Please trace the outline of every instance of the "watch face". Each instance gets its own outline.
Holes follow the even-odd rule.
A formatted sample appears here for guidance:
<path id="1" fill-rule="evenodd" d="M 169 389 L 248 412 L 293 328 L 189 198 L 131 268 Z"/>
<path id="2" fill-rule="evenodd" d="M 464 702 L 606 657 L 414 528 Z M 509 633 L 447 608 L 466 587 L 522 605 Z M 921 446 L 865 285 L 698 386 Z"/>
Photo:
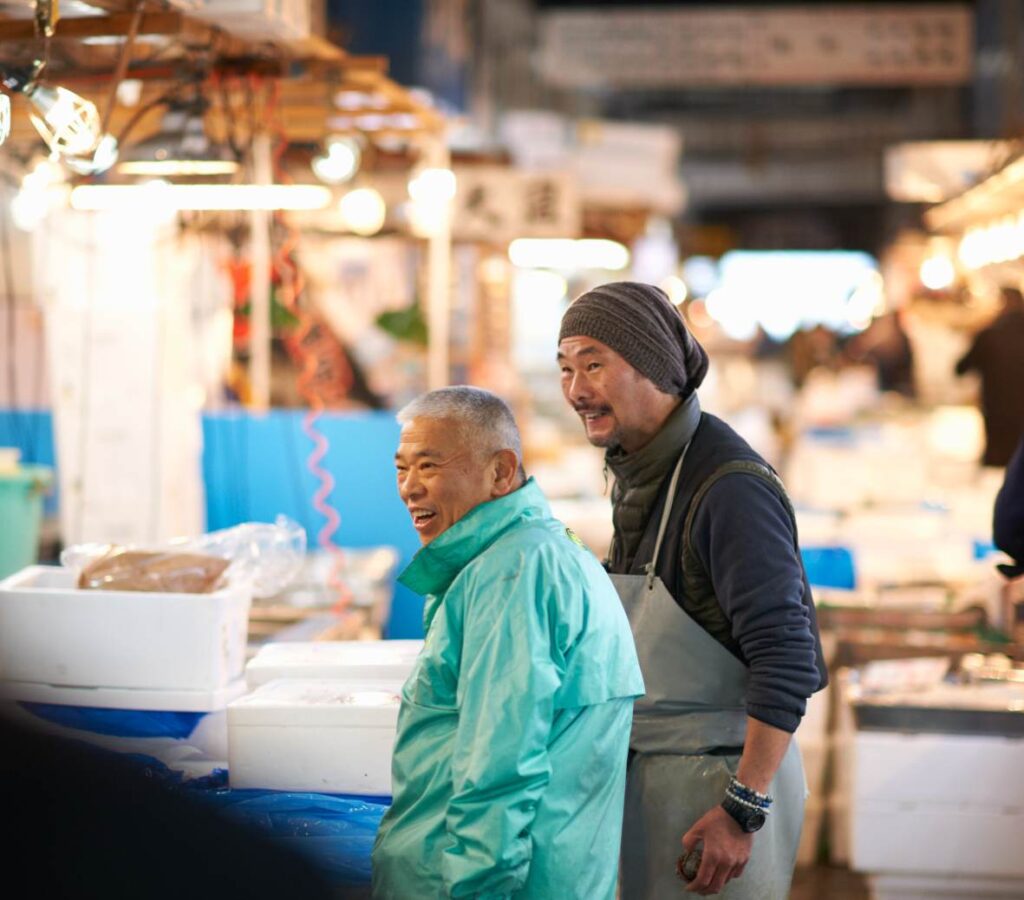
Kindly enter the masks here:
<path id="1" fill-rule="evenodd" d="M 753 810 L 748 813 L 745 829 L 749 834 L 757 831 L 766 823 L 766 817 L 764 812 Z"/>

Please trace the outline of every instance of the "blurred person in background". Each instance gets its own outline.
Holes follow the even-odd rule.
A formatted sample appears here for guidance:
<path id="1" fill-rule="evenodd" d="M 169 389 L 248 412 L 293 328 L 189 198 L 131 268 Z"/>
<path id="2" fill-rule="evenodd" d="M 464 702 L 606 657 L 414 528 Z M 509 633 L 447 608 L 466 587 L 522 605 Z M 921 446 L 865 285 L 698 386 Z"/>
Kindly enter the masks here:
<path id="1" fill-rule="evenodd" d="M 915 397 L 914 370 L 914 359 L 911 343 L 897 312 L 891 312 L 874 319 L 866 331 L 849 341 L 848 356 L 852 362 L 865 362 L 876 368 L 878 389 L 883 392 L 894 392 L 910 398 Z"/>
<path id="2" fill-rule="evenodd" d="M 614 535 L 607 566 L 629 616 L 648 693 L 635 704 L 623 832 L 621 900 L 654 900 L 679 893 L 675 864 L 681 850 L 702 847 L 702 861 L 689 891 L 733 898 L 786 898 L 788 894 L 802 825 L 805 785 L 799 751 L 791 738 L 804 713 L 807 698 L 827 683 L 813 604 L 798 548 L 794 513 L 778 476 L 740 436 L 718 418 L 701 411 L 696 391 L 706 374 L 709 359 L 663 291 L 647 284 L 623 282 L 603 285 L 578 297 L 562 318 L 558 351 L 563 395 L 580 417 L 590 444 L 604 448 L 606 465 L 616 477 L 612 492 Z"/>
<path id="3" fill-rule="evenodd" d="M 610 581 L 597 560 L 562 523 L 554 519 L 536 483 L 521 468 L 521 440 L 511 411 L 499 397 L 475 387 L 450 387 L 425 394 L 398 413 L 402 428 L 396 460 L 398 488 L 423 545 L 399 580 L 425 597 L 425 646 L 403 690 L 393 762 L 393 802 L 383 818 L 373 852 L 373 897 L 396 899 L 452 897 L 614 900 L 632 702 L 644 688 L 628 624 Z"/>
<path id="4" fill-rule="evenodd" d="M 1014 566 L 999 566 L 1007 577 L 1013 578 L 1024 574 L 1024 440 L 1022 440 L 1007 466 L 1003 484 L 996 498 L 993 516 L 993 537 L 995 545 L 1014 560 Z"/>
<path id="5" fill-rule="evenodd" d="M 985 425 L 986 443 L 982 465 L 1000 467 L 1007 464 L 1024 432 L 1024 297 L 1016 287 L 1002 287 L 1001 292 L 1003 306 L 999 315 L 976 335 L 968 351 L 957 363 L 955 370 L 959 376 L 975 370 L 981 377 L 981 410 Z"/>

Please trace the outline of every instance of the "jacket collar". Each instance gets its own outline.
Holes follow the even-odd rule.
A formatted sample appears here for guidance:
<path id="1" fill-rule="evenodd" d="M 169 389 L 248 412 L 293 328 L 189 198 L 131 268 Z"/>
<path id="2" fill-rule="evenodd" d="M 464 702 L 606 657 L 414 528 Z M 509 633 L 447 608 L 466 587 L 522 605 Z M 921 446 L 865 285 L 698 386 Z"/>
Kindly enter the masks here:
<path id="1" fill-rule="evenodd" d="M 696 393 L 692 393 L 670 415 L 661 429 L 647 445 L 632 453 L 624 453 L 619 447 L 607 451 L 605 458 L 618 483 L 625 489 L 651 484 L 659 484 L 672 466 L 678 459 L 683 447 L 691 440 L 699 424 L 701 413 L 699 401 Z"/>
<path id="2" fill-rule="evenodd" d="M 398 579 L 400 583 L 421 595 L 437 594 L 445 592 L 462 569 L 489 547 L 503 532 L 520 519 L 550 517 L 550 507 L 532 476 L 522 487 L 507 495 L 480 504 L 432 541 L 420 549 Z"/>

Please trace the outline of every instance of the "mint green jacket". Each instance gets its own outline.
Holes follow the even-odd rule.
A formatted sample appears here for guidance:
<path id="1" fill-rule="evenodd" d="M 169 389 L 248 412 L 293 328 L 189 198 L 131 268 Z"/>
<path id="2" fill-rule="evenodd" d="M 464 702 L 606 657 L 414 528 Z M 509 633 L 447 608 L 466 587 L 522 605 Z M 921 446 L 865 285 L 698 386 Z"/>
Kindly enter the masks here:
<path id="1" fill-rule="evenodd" d="M 373 896 L 379 900 L 452 897 L 611 900 L 615 895 L 623 807 L 624 783 L 633 701 L 644 689 L 630 629 L 616 592 L 597 560 L 552 513 L 533 479 L 512 494 L 479 505 L 419 552 L 399 580 L 425 596 L 425 646 L 403 690 L 393 762 L 393 804 L 383 818 L 373 852 Z"/>

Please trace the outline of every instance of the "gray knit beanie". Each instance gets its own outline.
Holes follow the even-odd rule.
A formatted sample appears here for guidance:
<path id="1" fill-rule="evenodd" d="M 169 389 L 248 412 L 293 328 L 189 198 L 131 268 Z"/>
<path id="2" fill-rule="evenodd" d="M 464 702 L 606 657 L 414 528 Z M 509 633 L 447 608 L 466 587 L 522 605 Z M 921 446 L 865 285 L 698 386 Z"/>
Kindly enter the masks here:
<path id="1" fill-rule="evenodd" d="M 630 282 L 617 282 L 603 285 L 583 294 L 572 303 L 562 318 L 559 342 L 570 337 L 587 336 L 603 343 L 623 357 L 628 363 L 663 392 L 688 397 L 701 384 L 708 370 L 708 354 L 687 329 L 679 312 L 662 290 L 649 284 Z"/>

